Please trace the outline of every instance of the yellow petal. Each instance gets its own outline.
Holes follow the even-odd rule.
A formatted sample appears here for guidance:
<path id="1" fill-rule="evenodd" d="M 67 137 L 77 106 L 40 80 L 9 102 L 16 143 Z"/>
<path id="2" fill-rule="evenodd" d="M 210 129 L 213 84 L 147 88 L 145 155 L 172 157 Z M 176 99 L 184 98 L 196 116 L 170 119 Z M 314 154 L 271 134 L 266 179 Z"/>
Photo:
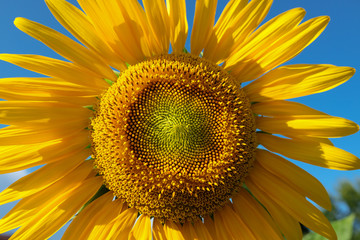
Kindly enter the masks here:
<path id="1" fill-rule="evenodd" d="M 23 225 L 27 224 L 37 212 L 44 208 L 46 208 L 51 204 L 57 204 L 61 196 L 65 195 L 69 192 L 73 191 L 91 172 L 93 163 L 90 161 L 82 164 L 74 171 L 54 184 L 30 197 L 26 198 L 22 200 L 9 212 L 0 220 L 0 232 L 5 232 Z"/>
<path id="2" fill-rule="evenodd" d="M 147 42 L 148 33 L 144 31 L 144 27 L 138 18 L 143 16 L 135 14 L 139 9 L 139 5 L 138 1 L 134 6 L 134 0 L 124 1 L 112 1 L 102 0 L 96 1 L 78 0 L 79 4 L 91 20 L 99 35 L 102 35 L 111 48 L 120 56 L 122 57 L 122 60 L 128 63 L 133 64 L 143 60 L 146 56 L 150 56 L 150 51 Z M 129 9 L 127 5 L 132 5 L 135 9 Z"/>
<path id="3" fill-rule="evenodd" d="M 233 206 L 235 211 L 245 224 L 251 230 L 254 235 L 256 239 L 277 239 L 281 240 L 283 238 L 275 225 L 268 212 L 244 189 L 243 189 L 232 198 L 233 202 Z"/>
<path id="4" fill-rule="evenodd" d="M 215 17 L 216 10 L 217 0 L 197 0 L 196 3 L 194 19 L 191 36 L 191 53 L 198 56 L 202 50 L 206 45 L 212 33 Z"/>
<path id="5" fill-rule="evenodd" d="M 182 231 L 183 236 L 185 236 L 185 239 L 199 239 L 199 238 L 196 231 L 195 232 L 195 227 L 188 221 L 186 222 L 185 222 L 181 228 L 181 233 Z"/>
<path id="6" fill-rule="evenodd" d="M 282 100 L 273 100 L 275 101 L 259 102 L 251 106 L 253 112 L 260 115 L 275 117 L 289 116 L 300 115 L 327 115 L 327 114 L 309 107 L 305 105 L 300 103 Z"/>
<path id="7" fill-rule="evenodd" d="M 38 40 L 42 42 L 64 57 L 77 64 L 80 65 L 104 78 L 112 80 L 116 80 L 116 76 L 109 66 L 102 60 L 100 56 L 82 46 L 82 45 L 74 41 L 62 34 L 42 25 L 26 19 L 22 18 L 16 18 L 14 23 L 19 29 Z"/>
<path id="8" fill-rule="evenodd" d="M 230 206 L 226 205 L 221 209 L 217 210 L 214 216 L 214 223 L 216 232 L 218 239 L 243 239 L 256 240 L 256 238 L 250 230 L 241 219 Z"/>
<path id="9" fill-rule="evenodd" d="M 207 230 L 214 239 L 216 239 L 217 236 L 215 228 L 215 224 L 212 218 L 208 215 L 204 217 L 204 226 L 205 226 Z"/>
<path id="10" fill-rule="evenodd" d="M 104 90 L 109 87 L 102 77 L 96 76 L 84 68 L 75 65 L 71 63 L 50 58 L 36 55 L 29 55 L 7 54 L 0 54 L 0 59 L 11 63 L 26 69 L 45 75 L 60 79 L 63 81 L 70 82 L 90 89 L 100 94 Z"/>
<path id="11" fill-rule="evenodd" d="M 213 240 L 215 237 L 215 235 L 210 234 L 210 233 L 207 229 L 205 225 L 200 221 L 196 221 L 194 224 L 194 228 L 196 232 L 196 233 L 200 240 Z"/>
<path id="12" fill-rule="evenodd" d="M 40 191 L 61 179 L 72 171 L 89 156 L 87 151 L 82 151 L 69 157 L 66 161 L 59 161 L 52 163 L 50 163 L 36 171 L 29 174 L 18 180 L 12 184 L 10 186 L 0 193 L 0 205 L 23 198 L 24 198 Z"/>
<path id="13" fill-rule="evenodd" d="M 80 10 L 76 7 L 64 0 L 46 0 L 46 3 L 52 13 L 56 18 L 68 31 L 85 45 L 108 61 L 109 61 L 112 66 L 120 70 L 126 69 L 125 63 L 121 61 L 119 56 L 108 46 L 106 42 L 102 40 L 96 32 L 96 30 L 85 14 Z"/>
<path id="14" fill-rule="evenodd" d="M 246 178 L 246 185 L 256 197 L 262 205 L 264 205 L 266 209 L 276 223 L 280 230 L 286 238 L 286 239 L 301 240 L 303 235 L 302 236 L 302 231 L 299 222 L 297 221 L 291 216 L 280 206 L 262 193 L 262 192 L 256 185 L 252 183 L 251 178 Z"/>
<path id="15" fill-rule="evenodd" d="M 116 199 L 118 200 L 108 202 L 108 203 L 102 206 L 99 206 L 98 211 L 95 215 L 92 215 L 90 219 L 88 218 L 84 219 L 87 223 L 87 227 L 78 231 L 83 232 L 78 236 L 80 240 L 81 239 L 87 239 L 91 240 L 106 239 L 110 232 L 115 222 L 113 220 L 117 217 L 124 211 L 126 207 L 122 200 Z M 73 239 L 74 234 L 73 236 L 70 231 L 69 233 L 65 233 L 66 239 Z"/>
<path id="16" fill-rule="evenodd" d="M 0 122 L 3 124 L 22 126 L 38 126 L 47 123 L 59 123 L 70 122 L 78 120 L 82 120 L 86 124 L 92 112 L 85 108 L 70 104 L 66 103 L 51 101 L 47 101 L 43 102 L 39 101 L 0 101 Z"/>
<path id="17" fill-rule="evenodd" d="M 238 45 L 242 43 L 258 26 L 265 17 L 272 3 L 272 0 L 253 0 L 242 9 L 244 1 L 238 1 L 239 3 L 231 4 L 231 7 L 224 13 L 230 15 L 227 17 L 220 18 L 214 29 L 213 33 L 210 38 L 204 50 L 204 57 L 205 57 L 215 62 L 220 62 L 224 61 L 236 47 Z"/>
<path id="18" fill-rule="evenodd" d="M 291 65 L 278 68 L 268 73 L 255 81 L 244 87 L 244 89 L 251 101 L 256 102 L 269 101 L 294 98 L 327 91 L 345 82 L 353 76 L 355 72 L 354 68 L 346 67 L 340 67 L 329 65 L 317 65 L 300 64 L 296 65 Z"/>
<path id="19" fill-rule="evenodd" d="M 258 167 L 254 166 L 249 177 L 253 183 L 259 187 L 266 196 L 270 198 L 277 203 L 286 210 L 286 211 L 300 222 L 314 231 L 327 238 L 332 239 L 337 239 L 336 234 L 330 223 L 320 210 L 307 201 L 306 198 L 299 193 L 288 184 L 280 180 L 276 177 L 267 171 L 263 168 Z M 253 189 L 250 189 L 255 196 L 256 197 L 260 193 Z"/>
<path id="20" fill-rule="evenodd" d="M 167 238 L 168 239 L 180 240 L 184 240 L 186 239 L 181 230 L 180 230 L 182 226 L 180 224 L 172 222 L 173 221 L 166 221 L 164 225 L 164 231 Z"/>
<path id="21" fill-rule="evenodd" d="M 87 233 L 89 226 L 92 227 L 94 222 L 95 222 L 96 215 L 99 214 L 103 213 L 104 207 L 105 206 L 110 205 L 114 196 L 112 192 L 108 192 L 98 198 L 92 202 L 77 215 L 73 220 L 62 237 L 63 240 L 68 240 L 73 239 L 74 236 L 76 236 L 80 239 L 88 239 L 83 236 L 84 233 Z"/>
<path id="22" fill-rule="evenodd" d="M 157 55 L 163 52 L 162 46 L 160 44 L 157 38 L 158 36 L 154 35 L 152 31 L 145 12 L 142 6 L 138 0 L 130 0 L 128 1 L 122 1 L 121 4 L 124 8 L 125 12 L 129 14 L 129 16 L 132 20 L 132 22 L 137 23 L 136 27 L 140 27 L 142 31 L 137 37 L 140 38 L 140 42 L 141 48 L 146 56 L 150 57 L 154 55 Z"/>
<path id="23" fill-rule="evenodd" d="M 58 161 L 66 161 L 66 159 L 81 151 L 85 152 L 90 155 L 89 149 L 85 149 L 89 144 L 88 131 L 84 130 L 83 132 L 75 134 L 65 138 L 61 138 L 43 143 L 20 145 L 0 146 L 0 150 L 2 154 L 0 160 L 0 174 L 2 174 L 22 170 L 31 167 Z"/>
<path id="24" fill-rule="evenodd" d="M 180 53 L 183 51 L 187 37 L 188 31 L 188 24 L 186 14 L 186 4 L 185 0 L 166 0 L 166 2 L 170 23 L 170 38 L 173 52 L 176 53 Z"/>
<path id="25" fill-rule="evenodd" d="M 319 138 L 315 137 L 303 136 L 297 136 L 293 138 L 296 139 L 302 139 L 308 141 L 313 141 L 327 144 L 333 146 L 335 145 L 327 138 Z"/>
<path id="26" fill-rule="evenodd" d="M 318 180 L 304 170 L 300 168 L 294 164 L 284 159 L 277 155 L 271 153 L 267 151 L 258 149 L 256 153 L 256 159 L 259 166 L 274 174 L 276 176 L 281 180 L 291 186 L 304 196 L 309 198 L 322 207 L 330 211 L 331 209 L 331 203 L 328 194 L 326 190 Z"/>
<path id="27" fill-rule="evenodd" d="M 136 209 L 132 208 L 128 208 L 128 209 L 124 211 L 119 215 L 115 218 L 113 220 L 110 224 L 112 227 L 110 231 L 106 236 L 110 239 L 128 239 L 129 234 L 137 218 L 138 212 Z"/>
<path id="28" fill-rule="evenodd" d="M 142 0 L 147 18 L 154 36 L 156 36 L 156 40 L 157 40 L 161 49 L 161 53 L 168 53 L 170 37 L 170 20 L 164 0 Z"/>
<path id="29" fill-rule="evenodd" d="M 240 82 L 248 81 L 256 78 L 268 71 L 291 59 L 303 50 L 308 45 L 316 39 L 325 28 L 329 21 L 329 17 L 324 16 L 313 18 L 287 32 L 283 32 L 275 37 L 277 40 L 272 43 L 267 45 L 255 46 L 250 42 L 246 45 L 249 47 L 255 47 L 249 52 L 243 52 L 245 49 L 240 52 L 236 52 L 226 64 L 226 69 L 231 70 L 232 74 L 238 77 Z"/>
<path id="30" fill-rule="evenodd" d="M 153 220 L 153 231 L 152 229 L 153 235 L 153 239 L 156 240 L 167 240 L 163 225 L 160 223 L 159 219 L 155 218 Z"/>
<path id="31" fill-rule="evenodd" d="M 299 8 L 295 8 L 281 14 L 272 19 L 260 27 L 245 40 L 244 43 L 239 45 L 232 53 L 225 63 L 225 67 L 229 70 L 239 63 L 243 62 L 251 66 L 252 58 L 256 53 L 261 51 L 270 45 L 274 43 L 274 39 L 277 39 L 290 31 L 299 24 L 305 15 L 305 10 Z M 254 79 L 256 75 L 261 75 L 265 72 L 259 66 L 255 74 L 246 75 L 242 74 L 238 76 L 237 80 L 239 83 L 248 81 Z"/>
<path id="32" fill-rule="evenodd" d="M 37 213 L 29 221 L 13 234 L 12 238 L 27 239 L 36 239 L 40 240 L 48 238 L 61 228 L 71 218 L 98 190 L 102 183 L 102 177 L 92 177 L 82 183 L 76 188 L 72 191 L 59 198 L 58 201 L 47 205 L 46 207 L 39 209 Z"/>
<path id="33" fill-rule="evenodd" d="M 259 143 L 271 151 L 279 153 L 286 157 L 290 158 L 314 165 L 326 168 L 341 170 L 352 170 L 360 168 L 360 159 L 354 155 L 346 151 L 324 143 L 312 141 L 303 140 L 299 139 L 286 139 L 274 136 L 267 134 L 257 134 L 257 139 Z"/>
<path id="34" fill-rule="evenodd" d="M 285 136 L 294 137 L 300 135 L 304 135 L 308 136 L 329 138 L 334 137 L 341 137 L 356 133 L 359 129 L 359 126 L 355 123 L 349 120 L 342 118 L 338 117 L 334 117 L 327 115 L 300 115 L 302 116 L 279 117 L 274 118 L 264 117 L 256 117 L 256 127 L 266 132 L 277 134 L 281 134 Z"/>
<path id="35" fill-rule="evenodd" d="M 82 106 L 91 105 L 96 101 L 96 96 L 99 94 L 97 90 L 89 88 L 85 88 L 80 85 L 76 85 L 72 83 L 63 81 L 59 79 L 47 78 L 7 78 L 3 79 L 0 79 L 0 93 L 3 99 L 10 100 L 22 100 L 45 101 L 59 101 L 64 102 L 71 103 Z"/>
<path id="36" fill-rule="evenodd" d="M 151 226 L 151 221 L 149 216 L 142 214 L 137 220 L 134 227 L 130 232 L 129 236 L 129 240 L 150 240 L 152 239 Z"/>
<path id="37" fill-rule="evenodd" d="M 80 121 L 75 121 L 70 123 L 58 124 L 52 124 L 35 127 L 23 127 L 9 126 L 0 129 L 0 146 L 19 145 L 24 145 L 38 143 L 43 143 L 49 141 L 55 140 L 61 138 L 65 138 L 71 135 L 77 134 L 84 130 L 86 126 Z"/>

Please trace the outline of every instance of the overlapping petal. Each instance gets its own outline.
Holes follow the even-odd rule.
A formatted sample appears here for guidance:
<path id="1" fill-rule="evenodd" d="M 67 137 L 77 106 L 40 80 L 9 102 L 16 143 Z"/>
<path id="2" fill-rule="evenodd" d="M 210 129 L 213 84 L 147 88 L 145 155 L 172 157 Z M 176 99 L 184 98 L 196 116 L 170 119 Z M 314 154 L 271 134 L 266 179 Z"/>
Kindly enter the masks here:
<path id="1" fill-rule="evenodd" d="M 346 151 L 328 144 L 309 140 L 295 139 L 287 139 L 274 136 L 267 134 L 263 134 L 261 133 L 257 135 L 258 142 L 264 146 L 271 151 L 279 153 L 286 157 L 290 158 L 321 167 L 340 170 L 352 170 L 360 168 L 360 159 L 354 155 Z"/>
<path id="2" fill-rule="evenodd" d="M 34 218 L 37 214 L 40 209 L 44 209 L 48 210 L 60 204 L 62 198 L 63 200 L 67 196 L 71 196 L 71 192 L 73 191 L 82 184 L 84 179 L 91 173 L 92 169 L 92 162 L 85 162 L 77 168 L 77 171 L 74 171 L 70 174 L 54 184 L 47 188 L 37 193 L 30 197 L 23 199 L 9 212 L 0 220 L 0 233 L 5 232 L 23 225 L 27 225 L 27 222 Z M 79 206 L 78 210 L 82 206 Z"/>
<path id="3" fill-rule="evenodd" d="M 214 62 L 223 62 L 236 48 L 239 45 L 254 31 L 265 17 L 272 3 L 272 0 L 254 0 L 249 2 L 246 6 L 243 6 L 246 1 L 228 2 L 227 11 L 222 13 L 224 16 L 219 20 L 215 26 L 207 44 L 204 49 L 204 56 Z"/>
<path id="4" fill-rule="evenodd" d="M 356 133 L 359 129 L 359 126 L 355 123 L 349 120 L 342 118 L 338 117 L 334 117 L 327 115 L 303 115 L 299 116 L 289 116 L 272 118 L 266 117 L 257 117 L 256 122 L 257 128 L 258 128 L 266 132 L 277 134 L 281 134 L 285 136 L 294 137 L 304 135 L 308 136 L 328 138 L 341 137 Z"/>
<path id="5" fill-rule="evenodd" d="M 267 41 L 261 41 L 262 38 L 268 38 L 271 33 L 267 31 L 267 28 L 272 28 L 274 24 L 276 29 L 279 25 L 278 21 L 285 16 L 280 16 L 277 18 L 270 24 L 261 29 L 258 29 L 250 38 L 237 48 L 237 50 L 226 62 L 224 67 L 237 77 L 238 82 L 246 82 L 257 78 L 268 71 L 293 58 L 318 37 L 325 28 L 329 21 L 328 16 L 323 16 L 311 19 L 297 26 L 293 24 L 296 23 L 303 17 L 303 13 L 299 9 L 299 13 L 296 18 L 284 19 L 288 20 L 284 27 L 280 27 L 280 33 L 276 33 L 276 40 L 271 42 Z M 265 31 L 263 36 L 262 31 Z"/>
<path id="6" fill-rule="evenodd" d="M 176 53 L 181 53 L 184 49 L 187 36 L 188 32 L 188 25 L 186 13 L 186 4 L 185 0 L 166 0 L 168 13 L 170 22 L 170 38 L 173 52 Z"/>
<path id="7" fill-rule="evenodd" d="M 274 175 L 273 175 L 268 171 L 263 168 L 257 167 L 255 166 L 249 178 L 252 183 L 249 187 L 252 192 L 261 202 L 265 198 L 269 198 L 278 204 L 297 220 L 314 231 L 329 239 L 337 239 L 336 234 L 330 223 L 320 210 L 307 201 L 306 198 L 299 193 L 288 184 L 280 180 Z M 264 204 L 266 208 L 266 200 Z"/>
<path id="8" fill-rule="evenodd" d="M 244 87 L 244 90 L 247 94 L 250 100 L 254 102 L 289 99 L 327 91 L 345 82 L 353 76 L 355 72 L 354 68 L 346 67 L 339 67 L 331 65 L 317 65 L 300 64 L 296 65 L 291 65 L 278 68 L 268 73 L 255 81 Z"/>
<path id="9" fill-rule="evenodd" d="M 89 50 L 84 47 L 78 43 L 74 41 L 62 34 L 40 24 L 23 18 L 17 18 L 14 23 L 19 29 L 23 31 L 29 35 L 42 42 L 55 51 L 64 57 L 85 68 L 95 73 L 108 79 L 116 79 L 116 75 L 100 56 Z"/>
<path id="10" fill-rule="evenodd" d="M 215 19 L 217 0 L 200 0 L 196 2 L 195 13 L 194 19 L 191 36 L 191 53 L 198 56 L 209 40 L 212 33 Z"/>
<path id="11" fill-rule="evenodd" d="M 126 65 L 121 59 L 119 55 L 111 49 L 101 35 L 97 34 L 96 30 L 92 23 L 89 19 L 81 10 L 64 0 L 45 0 L 48 6 L 52 13 L 61 24 L 74 36 L 86 46 L 108 61 L 114 67 L 120 70 L 126 69 Z"/>

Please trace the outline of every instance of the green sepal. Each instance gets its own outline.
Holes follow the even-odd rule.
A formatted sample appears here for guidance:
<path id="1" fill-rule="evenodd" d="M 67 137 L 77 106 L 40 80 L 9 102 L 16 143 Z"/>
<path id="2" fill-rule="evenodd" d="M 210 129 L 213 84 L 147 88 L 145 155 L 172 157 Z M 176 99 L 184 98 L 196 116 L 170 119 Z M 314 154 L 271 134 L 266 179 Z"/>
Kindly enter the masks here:
<path id="1" fill-rule="evenodd" d="M 190 53 L 188 51 L 184 46 L 183 51 L 185 53 Z"/>
<path id="2" fill-rule="evenodd" d="M 88 106 L 83 106 L 83 107 L 92 111 L 96 111 L 95 110 L 93 107 L 93 105 L 86 105 Z"/>
<path id="3" fill-rule="evenodd" d="M 103 79 L 111 86 L 114 82 L 108 79 Z"/>

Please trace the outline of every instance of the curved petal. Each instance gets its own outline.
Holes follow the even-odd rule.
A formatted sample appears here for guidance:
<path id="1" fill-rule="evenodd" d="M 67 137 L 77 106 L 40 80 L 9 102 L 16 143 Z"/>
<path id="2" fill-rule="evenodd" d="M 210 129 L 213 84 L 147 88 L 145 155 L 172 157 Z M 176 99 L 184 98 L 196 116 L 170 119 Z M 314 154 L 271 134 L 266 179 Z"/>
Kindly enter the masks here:
<path id="1" fill-rule="evenodd" d="M 128 239 L 130 232 L 134 225 L 137 218 L 138 212 L 135 208 L 129 208 L 125 210 L 115 218 L 113 220 L 109 225 L 112 226 L 110 230 L 105 236 L 110 239 Z M 107 239 L 105 238 L 99 238 L 102 239 Z"/>
<path id="2" fill-rule="evenodd" d="M 327 115 L 300 115 L 302 116 L 279 117 L 272 118 L 266 117 L 256 117 L 256 124 L 257 128 L 269 133 L 280 134 L 291 137 L 295 137 L 299 135 L 328 138 L 341 137 L 353 134 L 359 130 L 359 126 L 355 123 L 349 120 L 342 118 L 338 117 L 334 117 Z"/>
<path id="3" fill-rule="evenodd" d="M 326 168 L 342 170 L 352 170 L 360 168 L 360 159 L 354 155 L 346 151 L 324 143 L 317 142 L 298 139 L 286 139 L 274 136 L 267 134 L 262 134 L 257 134 L 257 139 L 259 143 L 271 151 L 279 153 L 286 157 L 288 157 L 297 160 L 314 165 Z"/>
<path id="4" fill-rule="evenodd" d="M 204 50 L 204 56 L 214 62 L 223 62 L 237 46 L 243 42 L 258 26 L 265 17 L 271 6 L 273 0 L 252 0 L 241 10 L 243 0 L 237 3 L 232 4 L 228 11 L 225 13 L 231 15 L 228 17 L 224 17 L 220 19 L 221 21 L 217 23 L 211 36 Z M 237 12 L 233 11 L 237 10 Z"/>
<path id="5" fill-rule="evenodd" d="M 276 240 L 274 239 L 282 240 L 283 238 L 277 228 L 270 216 L 268 212 L 244 189 L 243 189 L 232 198 L 233 202 L 233 206 L 235 211 L 245 224 L 251 230 L 255 237 L 255 239 L 271 239 Z"/>
<path id="6" fill-rule="evenodd" d="M 245 224 L 242 220 L 232 209 L 229 205 L 225 205 L 222 209 L 217 210 L 214 216 L 214 222 L 216 234 L 218 239 L 247 239 L 251 240 L 251 239 L 255 240 L 256 238 L 250 230 Z"/>
<path id="7" fill-rule="evenodd" d="M 98 90 L 93 90 L 90 88 L 84 88 L 83 86 L 64 81 L 60 79 L 46 78 L 4 78 L 0 80 L 0 93 L 2 98 L 8 100 L 21 100 L 44 101 L 57 101 L 66 102 L 74 104 L 81 106 L 92 105 L 96 101 L 96 97 L 98 94 Z"/>
<path id="8" fill-rule="evenodd" d="M 188 24 L 186 14 L 186 4 L 185 0 L 166 0 L 168 13 L 170 21 L 170 37 L 172 48 L 174 53 L 181 53 L 184 49 L 187 36 L 188 32 Z"/>
<path id="9" fill-rule="evenodd" d="M 251 181 L 251 178 L 246 178 L 246 186 L 250 189 L 252 194 L 255 194 L 256 199 L 258 199 L 261 204 L 265 206 L 266 210 L 268 211 L 272 218 L 275 222 L 286 239 L 301 240 L 303 236 L 301 228 L 299 222 L 291 216 L 280 206 L 272 200 L 265 195 L 261 194 L 261 190 L 259 190 L 257 186 Z"/>
<path id="10" fill-rule="evenodd" d="M 300 103 L 282 100 L 275 100 L 273 101 L 259 102 L 251 105 L 251 108 L 254 113 L 265 116 L 276 117 L 292 116 L 305 115 L 327 115 L 327 114 L 312 108 Z"/>
<path id="11" fill-rule="evenodd" d="M 37 127 L 25 127 L 9 126 L 0 129 L 0 146 L 21 145 L 33 144 L 38 143 L 43 143 L 61 138 L 66 138 L 72 135 L 77 134 L 84 130 L 85 125 L 78 121 L 62 124 L 53 124 L 45 125 Z"/>
<path id="12" fill-rule="evenodd" d="M 151 221 L 149 216 L 142 214 L 137 220 L 134 227 L 133 228 L 130 232 L 128 240 L 151 240 L 152 238 L 151 225 Z"/>
<path id="13" fill-rule="evenodd" d="M 216 239 L 217 236 L 215 228 L 215 224 L 212 218 L 208 215 L 204 217 L 204 225 L 209 233 L 210 233 L 211 236 Z"/>
<path id="14" fill-rule="evenodd" d="M 82 164 L 74 171 L 54 184 L 30 197 L 23 199 L 9 212 L 0 220 L 0 233 L 6 232 L 17 227 L 27 225 L 28 227 L 28 223 L 36 214 L 43 209 L 51 210 L 53 206 L 57 206 L 62 199 L 83 183 L 84 179 L 91 173 L 93 163 L 89 161 Z"/>
<path id="15" fill-rule="evenodd" d="M 85 149 L 89 145 L 88 132 L 84 130 L 83 132 L 78 133 L 69 136 L 65 138 L 61 138 L 46 142 L 43 143 L 19 145 L 0 146 L 1 155 L 0 162 L 0 174 L 2 174 L 21 170 L 40 165 L 58 161 L 64 161 L 75 154 L 81 151 L 87 152 L 88 156 L 90 155 L 89 149 Z"/>
<path id="16" fill-rule="evenodd" d="M 93 177 L 83 182 L 75 189 L 61 198 L 59 201 L 53 204 L 50 204 L 45 207 L 38 210 L 31 220 L 21 227 L 13 234 L 12 238 L 24 239 L 28 239 L 30 238 L 39 240 L 48 238 L 61 228 L 66 222 L 70 220 L 73 215 L 93 196 L 102 184 L 102 177 Z"/>
<path id="17" fill-rule="evenodd" d="M 191 36 L 191 44 L 190 42 L 191 49 L 191 53 L 198 56 L 202 50 L 206 45 L 212 33 L 215 19 L 217 0 L 197 0 L 196 3 L 194 19 Z"/>
<path id="18" fill-rule="evenodd" d="M 167 240 L 163 225 L 160 223 L 159 219 L 155 218 L 153 220 L 153 229 L 152 231 L 153 235 L 153 239 L 156 240 Z"/>
<path id="19" fill-rule="evenodd" d="M 136 17 L 137 17 L 133 12 L 139 9 L 137 8 L 131 13 L 126 7 L 127 5 L 134 4 L 135 1 L 113 1 L 101 0 L 97 1 L 77 0 L 81 7 L 89 18 L 97 32 L 97 35 L 102 36 L 107 43 L 121 58 L 121 60 L 130 64 L 134 64 L 142 60 L 150 54 L 146 40 L 147 34 L 143 31 L 143 27 Z"/>
<path id="20" fill-rule="evenodd" d="M 142 0 L 149 25 L 160 47 L 160 53 L 164 53 L 164 54 L 168 53 L 170 38 L 170 20 L 164 0 Z"/>
<path id="21" fill-rule="evenodd" d="M 86 239 L 83 234 L 88 232 L 89 226 L 93 226 L 97 214 L 101 214 L 106 206 L 112 203 L 113 196 L 113 192 L 108 192 L 96 199 L 88 205 L 73 219 L 71 223 L 62 237 L 62 240 L 68 240 L 73 239 L 73 236 L 77 236 L 80 239 Z"/>
<path id="22" fill-rule="evenodd" d="M 5 54 L 0 54 L 0 59 L 11 63 L 26 69 L 45 75 L 60 79 L 63 81 L 70 82 L 74 84 L 82 86 L 97 92 L 99 95 L 105 89 L 110 86 L 105 82 L 103 78 L 96 76 L 85 68 L 77 66 L 72 63 L 50 58 L 42 56 L 34 55 Z"/>
<path id="23" fill-rule="evenodd" d="M 244 90 L 252 102 L 257 102 L 277 100 L 294 98 L 327 91 L 345 82 L 353 76 L 355 72 L 354 68 L 346 67 L 340 67 L 329 65 L 318 65 L 299 64 L 295 65 L 291 65 L 278 68 L 268 73 L 255 81 L 244 87 Z"/>
<path id="24" fill-rule="evenodd" d="M 80 233 L 79 235 L 75 235 L 80 239 L 87 239 L 92 240 L 105 239 L 113 225 L 113 220 L 118 216 L 124 211 L 126 207 L 121 200 L 110 201 L 113 199 L 113 193 L 109 192 L 106 198 L 109 200 L 106 204 L 100 205 L 103 201 L 100 202 L 91 208 L 86 208 L 91 206 L 89 205 L 77 216 L 79 217 L 78 221 L 76 216 L 74 220 L 74 224 L 75 225 L 71 224 L 65 233 L 62 239 L 73 239 L 72 231 L 79 231 Z M 84 224 L 84 228 L 79 229 L 75 223 L 80 223 L 79 222 Z M 96 210 L 98 210 L 93 216 L 92 213 Z M 86 218 L 87 215 L 92 217 L 90 218 Z M 89 213 L 86 212 L 89 211 Z"/>
<path id="25" fill-rule="evenodd" d="M 319 205 L 324 208 L 330 211 L 331 209 L 331 204 L 329 196 L 326 190 L 320 182 L 310 174 L 305 171 L 294 164 L 284 159 L 279 156 L 269 152 L 265 150 L 258 149 L 256 153 L 257 167 L 262 167 L 276 176 L 285 183 L 286 183 L 298 192 L 312 200 Z"/>
<path id="26" fill-rule="evenodd" d="M 173 239 L 180 240 L 184 240 L 186 239 L 184 235 L 181 230 L 181 226 L 182 227 L 180 224 L 172 222 L 173 221 L 166 221 L 164 225 L 164 231 L 167 238 L 165 239 Z"/>
<path id="27" fill-rule="evenodd" d="M 239 47 L 237 52 L 226 61 L 225 69 L 229 71 L 238 78 L 239 82 L 243 82 L 255 79 L 262 75 L 264 73 L 274 68 L 296 56 L 299 53 L 307 46 L 316 39 L 325 28 L 329 21 L 329 17 L 325 16 L 314 18 L 307 21 L 289 31 L 277 34 L 275 38 L 276 40 L 269 44 L 265 45 L 264 44 L 254 45 L 251 41 L 244 43 L 243 47 Z M 291 26 L 293 26 L 293 22 L 291 22 Z"/>
<path id="28" fill-rule="evenodd" d="M 39 101 L 0 101 L 0 122 L 4 124 L 22 126 L 38 126 L 47 123 L 57 123 L 61 124 L 65 122 L 70 122 L 80 120 L 82 120 L 84 124 L 84 128 L 87 126 L 89 117 L 91 116 L 91 111 L 82 107 L 66 103 L 51 101 L 47 101 L 43 102 Z"/>
<path id="29" fill-rule="evenodd" d="M 186 235 L 185 239 L 199 239 L 199 238 L 196 231 L 195 232 L 195 227 L 188 221 L 186 221 L 183 225 L 181 229 L 181 233 L 182 232 L 185 237 Z"/>
<path id="30" fill-rule="evenodd" d="M 257 197 L 259 195 L 266 195 L 266 197 L 270 198 L 277 203 L 291 215 L 296 219 L 297 219 L 306 226 L 323 236 L 329 239 L 337 239 L 336 234 L 330 223 L 320 210 L 307 201 L 305 197 L 300 194 L 294 189 L 286 183 L 278 179 L 263 168 L 254 166 L 249 177 L 251 180 L 258 188 L 250 188 L 251 192 Z"/>
<path id="31" fill-rule="evenodd" d="M 46 3 L 52 13 L 61 24 L 74 36 L 85 45 L 95 52 L 100 56 L 102 56 L 114 67 L 120 70 L 126 69 L 125 63 L 121 61 L 119 56 L 110 48 L 106 42 L 102 40 L 96 32 L 96 30 L 85 14 L 79 9 L 73 5 L 64 0 L 46 0 Z"/>
<path id="32" fill-rule="evenodd" d="M 213 240 L 215 236 L 216 235 L 211 235 L 204 224 L 200 221 L 196 221 L 194 224 L 194 228 L 198 237 L 202 240 Z"/>
<path id="33" fill-rule="evenodd" d="M 40 24 L 23 18 L 16 18 L 14 23 L 19 29 L 38 40 L 42 42 L 49 47 L 61 55 L 79 65 L 84 67 L 89 70 L 105 78 L 113 80 L 117 78 L 116 76 L 109 66 L 103 61 L 101 57 L 74 41 L 62 34 L 50 28 L 44 26 Z"/>
<path id="34" fill-rule="evenodd" d="M 89 155 L 88 151 L 82 151 L 69 157 L 66 161 L 59 161 L 52 163 L 50 163 L 39 169 L 23 177 L 12 184 L 10 186 L 0 193 L 0 205 L 20 199 L 27 197 L 36 193 L 46 188 L 52 184 L 58 181 L 73 171 L 77 171 L 75 168 L 86 159 Z"/>

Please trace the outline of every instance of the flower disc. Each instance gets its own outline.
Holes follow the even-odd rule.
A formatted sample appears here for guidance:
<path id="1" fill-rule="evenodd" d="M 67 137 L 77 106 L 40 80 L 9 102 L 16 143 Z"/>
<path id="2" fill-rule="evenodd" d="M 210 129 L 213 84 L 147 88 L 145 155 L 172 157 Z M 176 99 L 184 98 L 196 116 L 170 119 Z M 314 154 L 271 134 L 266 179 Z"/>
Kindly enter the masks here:
<path id="1" fill-rule="evenodd" d="M 132 66 L 121 74 L 119 78 L 102 96 L 92 121 L 92 148 L 96 166 L 103 177 L 106 185 L 117 197 L 125 200 L 129 206 L 137 208 L 139 212 L 165 220 L 180 222 L 187 220 L 194 220 L 211 213 L 224 204 L 242 184 L 253 162 L 255 146 L 255 136 L 254 121 L 249 102 L 242 90 L 236 87 L 230 75 L 220 67 L 201 58 L 185 54 L 159 56 Z"/>

